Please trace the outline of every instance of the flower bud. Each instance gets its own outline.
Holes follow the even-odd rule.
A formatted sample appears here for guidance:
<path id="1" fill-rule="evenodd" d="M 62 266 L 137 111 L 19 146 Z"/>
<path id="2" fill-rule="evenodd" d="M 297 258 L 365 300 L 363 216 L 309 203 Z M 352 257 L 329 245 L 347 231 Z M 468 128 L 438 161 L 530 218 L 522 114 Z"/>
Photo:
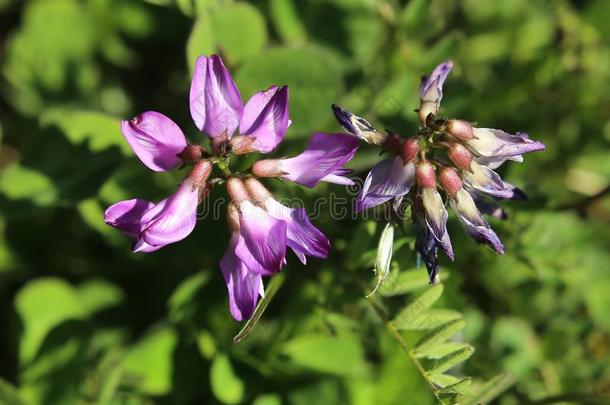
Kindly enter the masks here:
<path id="1" fill-rule="evenodd" d="M 455 197 L 456 193 L 461 189 L 463 183 L 461 178 L 457 171 L 452 168 L 448 167 L 443 167 L 440 172 L 439 179 L 442 186 L 449 196 Z"/>
<path id="2" fill-rule="evenodd" d="M 194 183 L 192 184 L 196 187 L 202 188 L 204 187 L 211 172 L 213 167 L 211 162 L 207 160 L 201 160 L 196 163 L 191 171 L 187 177 Z"/>
<path id="3" fill-rule="evenodd" d="M 447 122 L 446 127 L 448 133 L 457 138 L 463 140 L 468 140 L 474 137 L 472 124 L 466 121 L 453 119 Z"/>
<path id="4" fill-rule="evenodd" d="M 472 159 L 472 155 L 467 148 L 462 145 L 458 143 L 452 143 L 449 148 L 448 155 L 452 162 L 459 168 L 466 170 L 470 170 L 470 166 Z"/>
<path id="5" fill-rule="evenodd" d="M 187 145 L 181 152 L 176 155 L 184 162 L 187 163 L 196 162 L 200 160 L 202 156 L 203 151 L 201 145 Z"/>
<path id="6" fill-rule="evenodd" d="M 403 160 L 405 164 L 414 159 L 417 155 L 420 149 L 420 143 L 418 139 L 414 138 L 408 138 L 402 145 L 400 151 L 400 155 Z"/>
<path id="7" fill-rule="evenodd" d="M 436 188 L 435 172 L 434 167 L 431 163 L 425 161 L 418 164 L 416 168 L 416 180 L 419 187 L 424 188 Z"/>
<path id="8" fill-rule="evenodd" d="M 238 135 L 233 137 L 232 137 L 230 141 L 231 145 L 231 149 L 232 153 L 239 155 L 253 152 L 256 150 L 253 146 L 254 142 L 256 138 L 249 136 Z"/>
<path id="9" fill-rule="evenodd" d="M 244 181 L 248 192 L 253 199 L 257 201 L 261 201 L 267 198 L 272 197 L 272 195 L 264 186 L 261 182 L 256 179 L 251 177 Z"/>
<path id="10" fill-rule="evenodd" d="M 243 201 L 251 199 L 244 182 L 242 180 L 236 177 L 230 177 L 227 181 L 227 190 L 229 197 L 231 201 L 237 204 Z"/>
<path id="11" fill-rule="evenodd" d="M 284 175 L 284 171 L 280 169 L 280 159 L 264 159 L 266 160 L 261 160 L 254 163 L 251 170 L 254 175 L 258 177 L 278 177 Z"/>
<path id="12" fill-rule="evenodd" d="M 388 133 L 387 137 L 380 146 L 387 151 L 394 153 L 399 153 L 401 146 L 403 143 L 403 139 L 398 135 L 394 133 Z"/>
<path id="13" fill-rule="evenodd" d="M 389 222 L 384 229 L 379 240 L 374 270 L 377 280 L 375 288 L 367 297 L 372 296 L 385 281 L 389 275 L 390 268 L 393 251 L 394 233 L 394 226 Z"/>

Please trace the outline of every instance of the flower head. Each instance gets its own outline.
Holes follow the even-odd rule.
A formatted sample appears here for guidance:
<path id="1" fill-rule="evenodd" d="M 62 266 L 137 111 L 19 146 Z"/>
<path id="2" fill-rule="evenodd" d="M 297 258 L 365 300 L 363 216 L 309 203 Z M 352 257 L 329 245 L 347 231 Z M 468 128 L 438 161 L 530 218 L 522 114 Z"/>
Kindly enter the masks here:
<path id="1" fill-rule="evenodd" d="M 482 214 L 486 214 L 496 218 L 505 218 L 505 212 L 490 200 L 522 200 L 527 197 L 519 188 L 502 180 L 494 170 L 507 160 L 523 162 L 523 154 L 544 149 L 544 145 L 519 132 L 514 135 L 498 129 L 478 128 L 468 121 L 456 119 L 445 119 L 438 116 L 443 95 L 443 85 L 453 67 L 453 62 L 447 61 L 437 66 L 431 74 L 422 78 L 419 93 L 420 100 L 419 119 L 421 126 L 415 136 L 405 139 L 393 133 L 381 134 L 366 120 L 336 106 L 332 108 L 340 124 L 350 133 L 382 148 L 392 156 L 376 164 L 367 176 L 356 205 L 358 211 L 389 202 L 397 213 L 399 203 L 406 199 L 412 203 L 411 212 L 416 234 L 415 248 L 425 263 L 432 283 L 438 280 L 438 265 L 437 250 L 442 250 L 449 259 L 453 260 L 454 254 L 447 228 L 448 213 L 446 207 L 447 203 L 452 207 L 464 229 L 476 242 L 487 245 L 497 253 L 504 253 L 504 246 Z"/>
<path id="2" fill-rule="evenodd" d="M 290 125 L 288 87 L 274 85 L 253 95 L 244 105 L 236 84 L 219 55 L 202 56 L 197 60 L 190 90 L 190 111 L 195 124 L 211 141 L 212 151 L 208 152 L 202 145 L 189 143 L 180 129 L 169 117 L 151 110 L 121 124 L 123 135 L 136 155 L 146 166 L 157 172 L 193 166 L 174 194 L 158 203 L 137 199 L 118 202 L 107 208 L 104 221 L 134 240 L 134 252 L 151 252 L 183 239 L 191 233 L 196 225 L 198 204 L 209 195 L 213 184 L 226 183 L 230 202 L 227 215 L 231 235 L 228 249 L 219 264 L 228 289 L 230 313 L 238 321 L 251 318 L 260 296 L 264 294 L 263 277 L 271 276 L 282 270 L 287 263 L 286 252 L 289 247 L 302 263 L 306 264 L 306 256 L 326 258 L 330 249 L 329 239 L 311 223 L 304 208 L 293 208 L 281 205 L 255 177 L 281 177 L 312 188 L 321 181 L 343 184 L 352 184 L 343 165 L 353 157 L 359 141 L 351 135 L 318 133 L 313 136 L 304 152 L 292 158 L 262 160 L 254 163 L 250 174 L 232 173 L 231 162 L 236 156 L 252 152 L 269 153 L 281 143 Z M 222 176 L 211 178 L 213 166 L 217 166 Z"/>

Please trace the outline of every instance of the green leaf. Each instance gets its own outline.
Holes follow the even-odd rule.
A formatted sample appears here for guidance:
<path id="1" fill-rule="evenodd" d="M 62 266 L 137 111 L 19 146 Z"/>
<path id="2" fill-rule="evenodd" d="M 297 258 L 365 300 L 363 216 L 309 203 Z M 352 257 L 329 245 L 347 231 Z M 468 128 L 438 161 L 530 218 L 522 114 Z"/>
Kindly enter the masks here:
<path id="1" fill-rule="evenodd" d="M 195 24 L 187 45 L 187 54 L 189 65 L 193 66 L 197 57 L 201 55 L 208 55 L 218 51 L 222 53 L 227 63 L 231 65 L 237 64 L 250 57 L 259 55 L 267 44 L 267 33 L 264 19 L 256 7 L 246 3 L 233 3 L 214 8 L 209 11 L 205 10 L 201 12 Z"/>
<path id="2" fill-rule="evenodd" d="M 14 164 L 4 171 L 0 177 L 0 192 L 8 198 L 13 200 L 26 199 L 30 200 L 35 204 L 41 206 L 49 205 L 55 203 L 58 197 L 58 191 L 50 178 L 40 172 L 18 164 Z"/>
<path id="3" fill-rule="evenodd" d="M 277 32 L 284 42 L 289 43 L 301 43 L 305 41 L 307 33 L 305 28 L 302 22 L 295 4 L 294 0 L 270 0 L 269 6 L 272 21 Z"/>
<path id="4" fill-rule="evenodd" d="M 509 373 L 501 373 L 488 381 L 475 391 L 476 392 L 464 399 L 461 405 L 475 405 L 486 404 L 495 399 L 510 387 L 516 383 L 515 379 Z"/>
<path id="5" fill-rule="evenodd" d="M 153 395 L 162 395 L 168 393 L 172 386 L 173 364 L 173 354 L 177 341 L 176 333 L 172 327 L 164 326 L 153 330 L 146 335 L 133 346 L 130 349 L 125 357 L 123 365 L 126 373 L 130 373 L 134 375 L 138 378 L 138 387 L 142 392 Z"/>
<path id="6" fill-rule="evenodd" d="M 305 137 L 309 137 L 313 131 L 319 131 L 323 122 L 331 122 L 332 118 L 330 107 L 337 99 L 341 78 L 335 68 L 320 52 L 306 47 L 298 48 L 279 47 L 245 61 L 237 73 L 236 80 L 245 99 L 256 92 L 267 88 L 273 84 L 284 84 L 289 87 L 290 97 L 290 116 L 294 119 L 287 136 L 288 140 L 295 134 Z"/>
<path id="7" fill-rule="evenodd" d="M 416 357 L 424 357 L 430 359 L 441 359 L 442 357 L 470 346 L 469 344 L 462 342 L 443 342 L 445 343 L 440 343 L 434 346 L 434 350 L 427 352 L 425 351 L 416 353 Z"/>
<path id="8" fill-rule="evenodd" d="M 19 357 L 22 364 L 30 362 L 35 356 L 46 335 L 55 327 L 68 320 L 85 318 L 86 312 L 80 302 L 80 298 L 75 288 L 61 279 L 48 277 L 37 279 L 29 282 L 18 292 L 15 298 L 15 307 L 24 325 L 24 329 L 20 344 Z"/>
<path id="9" fill-rule="evenodd" d="M 421 318 L 420 315 L 435 302 L 439 299 L 443 291 L 443 284 L 438 284 L 430 287 L 421 294 L 412 302 L 398 312 L 394 319 L 393 323 L 398 327 L 405 329 L 409 329 L 409 326 L 414 325 L 412 326 L 420 325 L 422 322 L 427 323 L 427 318 Z M 420 323 L 415 325 L 414 321 L 419 319 Z"/>
<path id="10" fill-rule="evenodd" d="M 200 271 L 187 278 L 176 287 L 172 293 L 168 301 L 169 317 L 173 322 L 181 322 L 191 317 L 197 312 L 198 308 L 196 300 L 197 295 L 209 281 L 211 276 L 209 272 Z"/>
<path id="11" fill-rule="evenodd" d="M 462 318 L 462 314 L 458 311 L 446 309 L 439 309 L 431 308 L 423 311 L 415 317 L 411 318 L 405 317 L 406 318 L 397 319 L 394 323 L 396 328 L 400 330 L 427 330 L 435 328 L 449 321 Z"/>
<path id="12" fill-rule="evenodd" d="M 301 335 L 294 339 L 287 342 L 283 348 L 282 352 L 288 356 L 291 362 L 298 366 L 318 372 L 341 376 L 353 376 L 362 374 L 365 366 L 364 361 L 364 354 L 361 346 L 355 336 L 346 335 L 342 335 L 334 337 L 323 335 Z"/>
<path id="13" fill-rule="evenodd" d="M 469 358 L 474 353 L 475 349 L 471 346 L 467 346 L 453 353 L 447 355 L 438 360 L 433 367 L 427 371 L 431 374 L 438 374 L 442 373 L 463 362 Z"/>
<path id="14" fill-rule="evenodd" d="M 347 251 L 347 258 L 346 263 L 359 263 L 361 259 L 363 252 L 367 250 L 369 246 L 373 243 L 376 231 L 376 222 L 372 221 L 366 221 L 359 224 L 353 236 L 350 240 L 349 247 Z"/>
<path id="15" fill-rule="evenodd" d="M 422 337 L 416 345 L 414 349 L 414 353 L 423 353 L 433 349 L 438 344 L 443 342 L 465 327 L 465 320 L 460 319 L 458 320 L 451 321 L 434 329 Z"/>
<path id="16" fill-rule="evenodd" d="M 73 110 L 61 108 L 56 108 L 45 111 L 40 118 L 40 122 L 42 126 L 57 126 L 71 142 L 75 144 L 79 144 L 86 143 L 89 148 L 92 152 L 97 152 L 102 151 L 111 147 L 116 147 L 126 156 L 131 156 L 131 150 L 121 133 L 119 118 L 100 112 L 84 110 Z"/>
<path id="17" fill-rule="evenodd" d="M 447 393 L 448 394 L 459 394 L 463 395 L 468 393 L 472 382 L 472 378 L 468 377 L 461 380 L 454 384 L 446 386 L 438 391 L 438 393 L 443 394 Z"/>
<path id="18" fill-rule="evenodd" d="M 78 294 L 79 304 L 84 312 L 88 314 L 92 314 L 113 306 L 120 304 L 123 301 L 124 297 L 123 291 L 119 288 L 111 283 L 102 279 L 90 279 L 79 285 L 77 292 Z"/>
<path id="19" fill-rule="evenodd" d="M 229 359 L 225 354 L 219 353 L 214 359 L 210 372 L 210 382 L 212 391 L 215 397 L 223 403 L 230 404 L 236 404 L 242 402 L 245 388 L 243 383 L 235 373 Z"/>
<path id="20" fill-rule="evenodd" d="M 433 375 L 428 375 L 428 379 L 434 383 L 436 385 L 440 387 L 444 387 L 452 385 L 457 383 L 461 380 L 459 378 L 451 375 L 443 374 L 431 374 Z"/>
<path id="21" fill-rule="evenodd" d="M 240 331 L 233 339 L 234 343 L 238 343 L 251 333 L 264 312 L 284 281 L 284 274 L 277 274 L 272 278 L 267 287 L 265 293 L 265 297 L 261 300 L 259 302 L 252 316 Z"/>
<path id="22" fill-rule="evenodd" d="M 17 389 L 12 385 L 0 377 L 0 404 L 7 405 L 25 405 L 25 401 L 24 403 L 19 396 Z"/>

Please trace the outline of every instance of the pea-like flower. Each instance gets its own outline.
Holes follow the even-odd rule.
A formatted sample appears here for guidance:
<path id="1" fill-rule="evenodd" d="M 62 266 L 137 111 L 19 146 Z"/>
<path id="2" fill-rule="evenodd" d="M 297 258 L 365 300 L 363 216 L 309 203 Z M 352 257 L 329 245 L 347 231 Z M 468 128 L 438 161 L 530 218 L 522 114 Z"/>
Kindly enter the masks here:
<path id="1" fill-rule="evenodd" d="M 380 147 L 391 156 L 375 165 L 368 174 L 355 204 L 358 211 L 389 202 L 399 218 L 405 207 L 399 207 L 405 199 L 411 202 L 411 213 L 416 235 L 415 249 L 426 264 L 431 284 L 438 281 L 438 265 L 437 250 L 442 250 L 449 259 L 453 260 L 454 254 L 446 225 L 448 217 L 447 203 L 452 207 L 464 229 L 476 242 L 487 245 L 497 253 L 504 253 L 504 247 L 498 237 L 484 218 L 483 214 L 496 218 L 505 218 L 505 212 L 495 204 L 494 200 L 522 200 L 526 198 L 525 193 L 515 186 L 504 181 L 494 170 L 508 160 L 523 162 L 523 154 L 544 149 L 544 145 L 529 138 L 527 134 L 518 131 L 515 135 L 498 129 L 480 128 L 465 120 L 443 118 L 438 116 L 443 95 L 443 85 L 453 67 L 453 62 L 447 61 L 437 66 L 430 75 L 423 77 L 419 88 L 420 104 L 418 115 L 421 125 L 415 136 L 405 139 L 392 132 L 384 133 L 376 129 L 365 119 L 333 104 L 333 111 L 339 123 L 351 134 L 369 143 Z"/>
<path id="2" fill-rule="evenodd" d="M 158 203 L 137 199 L 118 202 L 106 209 L 104 221 L 134 240 L 133 252 L 151 252 L 186 238 L 196 226 L 198 205 L 211 194 L 213 184 L 226 183 L 230 201 L 227 216 L 231 236 L 228 249 L 219 264 L 229 292 L 229 306 L 232 316 L 239 321 L 250 318 L 260 298 L 264 293 L 263 277 L 273 276 L 287 266 L 286 252 L 289 247 L 302 263 L 306 264 L 306 256 L 326 258 L 330 249 L 329 239 L 311 223 L 304 208 L 294 208 L 281 205 L 255 177 L 280 177 L 310 187 L 324 181 L 341 184 L 352 184 L 343 165 L 353 157 L 359 142 L 351 135 L 318 133 L 313 135 L 305 151 L 292 158 L 262 160 L 254 163 L 250 173 L 232 173 L 231 162 L 236 156 L 252 152 L 270 153 L 282 142 L 290 124 L 287 86 L 274 86 L 253 95 L 244 105 L 238 89 L 231 75 L 218 55 L 200 57 L 196 63 L 190 91 L 190 112 L 197 128 L 209 138 L 212 151 L 207 151 L 203 145 L 189 143 L 181 129 L 168 117 L 158 112 L 148 111 L 120 124 L 123 135 L 137 157 L 151 170 L 159 172 L 193 166 L 173 195 Z M 213 177 L 213 166 L 218 166 L 219 177 Z"/>

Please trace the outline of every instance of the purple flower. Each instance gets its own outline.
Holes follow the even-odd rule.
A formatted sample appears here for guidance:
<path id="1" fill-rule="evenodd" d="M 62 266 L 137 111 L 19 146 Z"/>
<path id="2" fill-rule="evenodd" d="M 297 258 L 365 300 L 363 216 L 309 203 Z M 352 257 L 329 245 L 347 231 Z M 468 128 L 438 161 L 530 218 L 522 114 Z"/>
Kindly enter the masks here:
<path id="1" fill-rule="evenodd" d="M 316 133 L 311 138 L 305 150 L 300 154 L 291 158 L 262 160 L 255 163 L 252 168 L 253 173 L 260 177 L 281 177 L 310 188 L 314 187 L 321 181 L 325 181 L 340 184 L 354 184 L 344 176 L 349 172 L 341 167 L 353 157 L 358 147 L 358 139 L 346 134 L 336 134 Z"/>
<path id="2" fill-rule="evenodd" d="M 121 121 L 121 127 L 123 135 L 133 151 L 144 164 L 152 170 L 160 172 L 173 169 L 181 165 L 184 162 L 178 156 L 185 148 L 187 144 L 186 138 L 181 130 L 171 119 L 160 113 L 152 111 L 148 111 L 128 121 Z"/>
<path id="3" fill-rule="evenodd" d="M 249 178 L 245 183 L 249 193 L 255 200 L 260 205 L 274 218 L 285 222 L 287 226 L 286 229 L 286 245 L 291 248 L 303 264 L 306 264 L 306 255 L 322 258 L 326 258 L 330 250 L 330 242 L 326 236 L 315 227 L 311 223 L 304 208 L 289 208 L 276 201 L 260 182 L 253 178 Z"/>
<path id="4" fill-rule="evenodd" d="M 247 153 L 255 150 L 265 153 L 272 151 L 282 141 L 290 122 L 288 115 L 288 90 L 286 86 L 281 87 L 273 86 L 266 90 L 255 94 L 244 106 L 242 102 L 241 96 L 233 79 L 218 55 L 209 56 L 202 56 L 197 60 L 190 91 L 190 107 L 191 115 L 197 127 L 211 138 L 218 144 L 230 140 L 233 136 L 238 127 L 241 134 L 234 139 L 234 148 L 236 153 Z"/>
<path id="5" fill-rule="evenodd" d="M 430 231 L 425 219 L 425 213 L 423 209 L 423 204 L 421 200 L 421 196 L 416 196 L 412 209 L 412 218 L 416 237 L 415 248 L 420 258 L 424 261 L 429 277 L 429 284 L 436 284 L 438 280 L 439 267 L 437 254 L 438 246 L 438 242 L 437 241 Z"/>
<path id="6" fill-rule="evenodd" d="M 367 120 L 341 108 L 337 104 L 333 104 L 332 109 L 335 116 L 339 123 L 351 134 L 359 138 L 364 140 L 368 143 L 378 145 L 382 145 L 388 136 L 375 129 Z"/>
<path id="7" fill-rule="evenodd" d="M 470 164 L 470 172 L 464 170 L 463 179 L 464 183 L 471 188 L 494 198 L 499 199 L 524 200 L 528 198 L 527 197 L 524 192 L 515 186 L 502 180 L 499 174 L 498 174 L 486 166 L 478 164 L 473 160 Z"/>
<path id="8" fill-rule="evenodd" d="M 419 91 L 420 101 L 419 117 L 421 122 L 424 123 L 429 114 L 437 114 L 443 95 L 443 85 L 453 67 L 453 62 L 449 60 L 438 65 L 429 76 L 422 77 Z"/>
<path id="9" fill-rule="evenodd" d="M 404 164 L 402 158 L 398 156 L 392 159 L 383 160 L 371 169 L 366 178 L 361 192 L 356 202 L 356 211 L 358 212 L 378 205 L 395 198 L 401 198 L 408 193 L 414 182 L 415 174 L 415 165 L 412 161 Z"/>
<path id="10" fill-rule="evenodd" d="M 259 295 L 263 297 L 264 293 L 262 278 L 260 274 L 250 270 L 244 261 L 237 255 L 236 250 L 240 237 L 239 232 L 233 232 L 231 238 L 229 248 L 221 260 L 220 263 L 221 270 L 226 283 L 229 295 L 229 305 L 230 311 L 234 319 L 238 321 L 248 320 L 252 315 L 258 302 Z"/>
<path id="11" fill-rule="evenodd" d="M 140 199 L 135 199 L 123 201 L 114 204 L 106 210 L 104 220 L 107 224 L 120 230 L 127 236 L 135 240 L 133 252 L 152 252 L 172 243 L 178 242 L 190 234 L 196 225 L 196 212 L 200 196 L 206 185 L 207 178 L 211 171 L 211 165 L 207 160 L 202 160 L 182 183 L 174 194 L 156 204 Z"/>
<path id="12" fill-rule="evenodd" d="M 478 243 L 486 244 L 498 253 L 504 254 L 504 246 L 490 226 L 482 217 L 471 195 L 462 188 L 457 191 L 454 197 L 450 199 L 450 203 L 453 209 L 456 213 L 460 222 L 468 234 Z"/>
<path id="13" fill-rule="evenodd" d="M 479 163 L 486 165 L 491 169 L 498 168 L 505 160 L 513 160 L 519 162 L 523 161 L 522 154 L 542 150 L 546 147 L 540 142 L 529 139 L 528 135 L 524 133 L 518 133 L 513 135 L 501 130 L 485 128 L 473 128 L 473 133 L 474 137 L 466 142 L 466 146 L 479 158 L 474 159 Z"/>

